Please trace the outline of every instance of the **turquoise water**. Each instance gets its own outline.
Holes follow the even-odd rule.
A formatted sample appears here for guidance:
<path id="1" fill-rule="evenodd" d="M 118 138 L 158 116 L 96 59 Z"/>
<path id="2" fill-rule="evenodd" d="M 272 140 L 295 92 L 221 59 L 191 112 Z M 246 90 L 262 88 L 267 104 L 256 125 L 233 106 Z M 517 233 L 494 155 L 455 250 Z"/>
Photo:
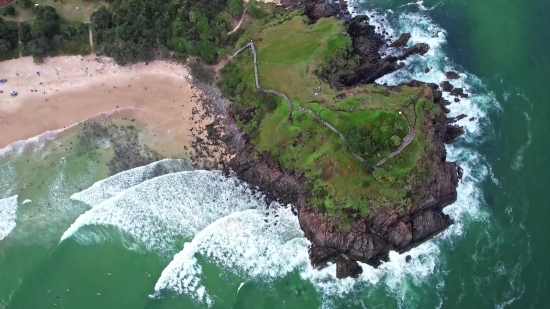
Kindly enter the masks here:
<path id="1" fill-rule="evenodd" d="M 466 126 L 467 134 L 447 149 L 448 159 L 458 161 L 466 173 L 459 187 L 459 200 L 445 210 L 456 222 L 453 226 L 433 240 L 411 250 L 411 263 L 405 263 L 405 255 L 391 254 L 391 260 L 376 270 L 364 265 L 365 273 L 358 279 L 336 280 L 333 266 L 318 272 L 310 268 L 307 258 L 307 245 L 296 219 L 287 208 L 274 204 L 269 210 L 259 194 L 236 179 L 226 179 L 218 172 L 193 171 L 186 159 L 170 159 L 108 177 L 109 143 L 102 142 L 98 151 L 79 155 L 60 146 L 76 141 L 79 128 L 56 137 L 46 134 L 20 146 L 0 150 L 0 308 L 380 308 L 547 308 L 550 270 L 546 258 L 550 252 L 546 229 L 550 220 L 550 211 L 546 204 L 548 178 L 545 165 L 549 158 L 546 134 L 549 128 L 544 115 L 549 113 L 545 98 L 548 91 L 544 84 L 550 68 L 548 37 L 550 32 L 550 5 L 541 1 L 495 0 L 427 0 L 418 2 L 374 0 L 367 3 L 351 2 L 357 12 L 372 14 L 378 8 L 383 29 L 396 37 L 402 32 L 412 32 L 411 43 L 428 42 L 432 48 L 426 56 L 409 59 L 411 69 L 382 78 L 381 83 L 395 84 L 412 78 L 440 83 L 446 70 L 459 71 L 463 77 L 452 84 L 466 88 L 471 98 L 451 105 L 451 115 L 468 114 L 459 124 Z M 433 69 L 424 74 L 424 67 Z"/>

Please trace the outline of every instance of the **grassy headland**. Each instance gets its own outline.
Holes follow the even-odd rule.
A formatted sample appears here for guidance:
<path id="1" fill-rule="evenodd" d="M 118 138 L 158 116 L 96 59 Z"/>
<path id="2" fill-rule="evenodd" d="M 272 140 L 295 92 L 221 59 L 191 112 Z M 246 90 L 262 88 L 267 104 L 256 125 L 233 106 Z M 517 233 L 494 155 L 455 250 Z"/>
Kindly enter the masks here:
<path id="1" fill-rule="evenodd" d="M 333 132 L 306 112 L 294 109 L 291 114 L 289 107 L 280 97 L 262 92 L 255 87 L 252 54 L 244 51 L 222 69 L 221 89 L 234 101 L 233 111 L 239 125 L 249 136 L 256 147 L 256 155 L 264 157 L 286 169 L 291 169 L 307 178 L 307 188 L 312 195 L 308 202 L 329 215 L 349 219 L 366 215 L 377 208 L 390 205 L 402 211 L 421 195 L 417 190 L 433 177 L 433 167 L 425 149 L 430 147 L 424 127 L 424 115 L 436 115 L 440 110 L 424 97 L 424 87 L 391 87 L 368 85 L 342 90 L 333 89 L 316 73 L 334 59 L 351 53 L 351 40 L 342 22 L 333 18 L 325 18 L 310 26 L 306 19 L 295 12 L 267 19 L 262 25 L 252 25 L 237 43 L 236 48 L 251 40 L 255 43 L 258 57 L 258 74 L 261 87 L 280 91 L 289 97 L 293 105 L 309 109 L 344 135 L 351 145 L 351 149 Z M 386 162 L 382 167 L 375 170 L 371 167 L 398 147 L 411 127 L 417 132 L 412 142 L 400 153 Z M 367 161 L 363 164 L 352 155 L 352 151 L 358 153 Z"/>

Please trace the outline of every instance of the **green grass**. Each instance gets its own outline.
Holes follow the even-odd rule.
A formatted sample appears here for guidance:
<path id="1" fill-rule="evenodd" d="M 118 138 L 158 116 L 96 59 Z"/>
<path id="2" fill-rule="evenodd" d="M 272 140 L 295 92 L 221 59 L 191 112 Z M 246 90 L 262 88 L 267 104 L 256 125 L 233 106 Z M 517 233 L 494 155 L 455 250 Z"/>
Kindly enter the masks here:
<path id="1" fill-rule="evenodd" d="M 330 100 L 334 93 L 327 84 L 317 78 L 313 72 L 323 61 L 327 55 L 351 42 L 349 37 L 340 35 L 344 29 L 342 25 L 332 18 L 321 20 L 313 25 L 308 25 L 303 16 L 295 16 L 288 21 L 250 34 L 250 37 L 257 43 L 259 78 L 263 88 L 276 89 L 284 93 L 291 99 L 297 98 L 302 102 L 321 101 Z M 314 90 L 321 85 L 321 93 L 315 97 Z"/>

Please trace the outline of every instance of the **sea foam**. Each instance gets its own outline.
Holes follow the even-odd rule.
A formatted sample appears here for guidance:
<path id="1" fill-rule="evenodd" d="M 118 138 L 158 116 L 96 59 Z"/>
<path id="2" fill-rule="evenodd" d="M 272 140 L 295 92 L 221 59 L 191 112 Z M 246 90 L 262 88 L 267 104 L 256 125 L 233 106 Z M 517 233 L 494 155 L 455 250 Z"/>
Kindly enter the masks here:
<path id="1" fill-rule="evenodd" d="M 207 227 L 195 236 L 192 242 L 185 244 L 183 250 L 174 256 L 173 260 L 163 271 L 155 286 L 156 294 L 164 290 L 168 290 L 187 295 L 198 301 L 204 301 L 210 306 L 213 300 L 201 283 L 202 270 L 194 255 L 199 253 L 209 261 L 214 263 L 223 268 L 229 269 L 242 278 L 266 281 L 282 277 L 292 271 L 305 266 L 308 262 L 307 247 L 309 243 L 304 237 L 296 216 L 292 214 L 291 209 L 274 205 L 268 210 L 262 210 L 252 209 L 234 213 L 218 220 Z"/>
<path id="2" fill-rule="evenodd" d="M 147 180 L 166 174 L 190 170 L 191 166 L 182 160 L 176 159 L 167 159 L 158 161 L 145 166 L 139 167 L 119 173 L 108 178 L 94 183 L 91 187 L 72 195 L 70 199 L 79 201 L 93 207 L 123 191 L 129 188 L 139 184 Z"/>
<path id="3" fill-rule="evenodd" d="M 233 212 L 253 208 L 266 208 L 260 194 L 255 194 L 249 187 L 233 177 L 227 178 L 220 172 L 196 171 L 186 171 L 165 175 L 151 179 L 128 189 L 99 204 L 79 217 L 62 235 L 61 240 L 72 236 L 82 243 L 102 239 L 102 235 L 89 230 L 84 233 L 77 233 L 84 226 L 111 226 L 136 240 L 147 249 L 161 253 L 173 253 L 175 243 L 179 237 L 191 237 L 216 220 Z"/>
<path id="4" fill-rule="evenodd" d="M 3 240 L 16 226 L 16 221 L 18 205 L 18 196 L 16 195 L 8 198 L 0 199 L 0 240 Z"/>

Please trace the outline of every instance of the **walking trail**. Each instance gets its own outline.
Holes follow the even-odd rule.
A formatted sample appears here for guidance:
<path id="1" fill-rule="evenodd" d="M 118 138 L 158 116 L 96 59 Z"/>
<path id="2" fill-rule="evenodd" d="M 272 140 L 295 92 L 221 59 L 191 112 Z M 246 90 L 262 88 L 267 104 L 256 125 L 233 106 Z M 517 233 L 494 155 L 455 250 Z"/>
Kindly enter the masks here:
<path id="1" fill-rule="evenodd" d="M 91 47 L 91 52 L 93 55 L 93 47 L 94 49 L 93 40 L 93 35 L 92 30 L 90 25 L 89 30 L 89 43 Z"/>
<path id="2" fill-rule="evenodd" d="M 252 41 L 242 47 L 233 54 L 233 58 L 243 51 L 247 48 L 250 47 L 253 53 L 254 63 L 255 83 L 257 88 L 263 92 L 275 94 L 283 98 L 289 107 L 290 115 L 294 109 L 306 112 L 312 116 L 316 120 L 337 134 L 338 134 L 348 148 L 348 149 L 352 149 L 348 141 L 345 136 L 330 124 L 321 119 L 319 116 L 309 109 L 302 107 L 294 107 L 290 99 L 284 94 L 276 90 L 260 88 L 259 82 L 257 64 L 257 54 L 253 43 Z M 388 160 L 401 152 L 413 139 L 415 135 L 415 129 L 409 125 L 409 131 L 398 148 L 398 149 L 388 155 L 373 166 L 374 169 L 378 168 Z M 368 162 L 357 153 L 352 152 L 353 156 L 362 163 Z"/>
<path id="3" fill-rule="evenodd" d="M 245 9 L 244 9 L 241 17 L 238 23 L 234 28 L 234 29 L 228 32 L 227 35 L 230 35 L 237 31 L 240 27 L 245 17 L 246 11 L 246 6 Z"/>

